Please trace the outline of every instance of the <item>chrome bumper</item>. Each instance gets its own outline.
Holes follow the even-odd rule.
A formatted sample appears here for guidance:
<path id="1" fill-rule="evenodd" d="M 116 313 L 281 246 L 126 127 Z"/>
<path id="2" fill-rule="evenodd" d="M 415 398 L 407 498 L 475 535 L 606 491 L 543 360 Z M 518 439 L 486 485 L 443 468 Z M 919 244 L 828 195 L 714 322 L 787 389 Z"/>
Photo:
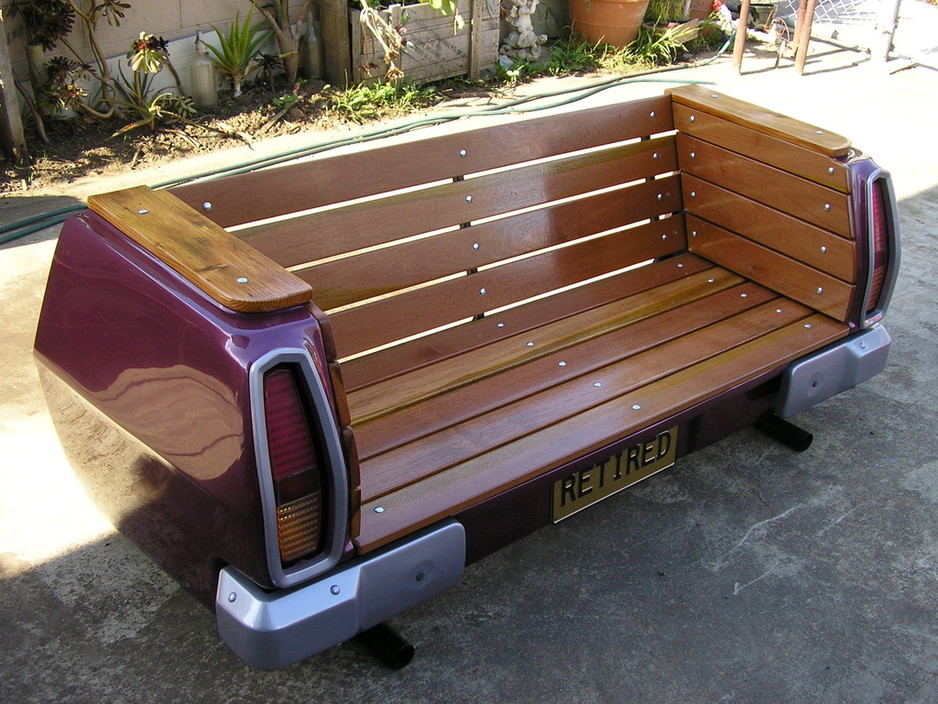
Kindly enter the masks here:
<path id="1" fill-rule="evenodd" d="M 783 374 L 776 407 L 777 414 L 783 417 L 789 417 L 853 387 L 873 377 L 885 368 L 891 339 L 885 328 L 878 326 L 850 336 L 816 352 L 792 364 Z"/>
<path id="2" fill-rule="evenodd" d="M 449 521 L 418 534 L 402 543 L 345 564 L 317 581 L 292 589 L 266 592 L 237 570 L 227 567 L 221 570 L 216 597 L 216 620 L 221 639 L 249 666 L 266 670 L 284 667 L 346 640 L 454 586 L 460 581 L 465 565 L 465 531 L 459 522 Z"/>

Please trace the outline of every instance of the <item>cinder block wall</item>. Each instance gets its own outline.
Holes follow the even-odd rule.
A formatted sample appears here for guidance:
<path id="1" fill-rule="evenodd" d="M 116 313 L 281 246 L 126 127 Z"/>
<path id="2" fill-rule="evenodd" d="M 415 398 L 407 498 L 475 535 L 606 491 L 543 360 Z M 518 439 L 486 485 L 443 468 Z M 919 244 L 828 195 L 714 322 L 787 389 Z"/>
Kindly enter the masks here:
<path id="1" fill-rule="evenodd" d="M 214 36 L 210 25 L 215 25 L 224 31 L 239 12 L 243 18 L 253 7 L 249 0 L 126 0 L 131 4 L 119 26 L 110 25 L 106 20 L 99 21 L 96 31 L 97 41 L 103 53 L 109 57 L 122 58 L 141 31 L 154 34 L 170 41 L 194 38 L 197 31 Z M 20 18 L 3 23 L 9 25 L 8 34 L 16 34 L 10 40 L 10 49 L 17 77 L 26 78 L 26 68 L 23 50 L 25 35 L 20 26 Z M 77 22 L 68 42 L 89 61 L 88 42 L 80 21 Z M 191 51 L 181 51 L 176 48 L 185 46 L 184 41 L 170 45 L 170 57 L 182 74 L 187 69 L 186 60 Z M 295 18 L 305 0 L 291 0 L 291 18 Z M 67 49 L 60 45 L 46 56 L 58 54 L 70 55 Z M 255 9 L 252 19 L 256 22 L 264 19 Z M 91 0 L 79 0 L 82 6 L 91 5 Z"/>

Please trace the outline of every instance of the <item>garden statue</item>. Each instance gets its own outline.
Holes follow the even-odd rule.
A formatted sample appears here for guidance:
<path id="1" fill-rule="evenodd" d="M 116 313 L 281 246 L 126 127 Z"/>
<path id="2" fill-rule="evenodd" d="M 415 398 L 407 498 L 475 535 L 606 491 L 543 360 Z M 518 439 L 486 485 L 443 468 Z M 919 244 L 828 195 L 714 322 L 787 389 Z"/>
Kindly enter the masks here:
<path id="1" fill-rule="evenodd" d="M 500 49 L 501 54 L 513 59 L 528 60 L 537 60 L 541 53 L 541 47 L 547 40 L 547 34 L 539 35 L 535 33 L 531 17 L 534 12 L 539 0 L 510 0 L 511 8 L 508 18 L 514 30 L 506 38 Z"/>

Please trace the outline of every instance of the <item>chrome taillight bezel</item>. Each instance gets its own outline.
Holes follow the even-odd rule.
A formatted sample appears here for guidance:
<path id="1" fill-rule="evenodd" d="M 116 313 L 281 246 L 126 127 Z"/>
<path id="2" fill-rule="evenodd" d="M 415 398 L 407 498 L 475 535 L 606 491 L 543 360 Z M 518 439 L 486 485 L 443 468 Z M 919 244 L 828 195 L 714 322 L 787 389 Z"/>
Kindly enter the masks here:
<path id="1" fill-rule="evenodd" d="M 346 467 L 340 438 L 329 398 L 309 352 L 300 348 L 277 350 L 262 357 L 253 364 L 249 372 L 250 401 L 255 449 L 255 457 L 264 527 L 264 534 L 269 575 L 274 585 L 281 588 L 290 588 L 333 569 L 343 555 L 348 521 L 348 484 Z M 305 386 L 301 389 L 316 417 L 310 420 L 319 424 L 314 433 L 321 439 L 324 464 L 322 469 L 323 497 L 329 502 L 328 521 L 323 527 L 322 549 L 315 555 L 285 567 L 281 561 L 277 522 L 277 509 L 267 436 L 264 393 L 264 376 L 268 371 L 287 364 L 297 371 Z"/>
<path id="2" fill-rule="evenodd" d="M 900 257 L 899 221 L 894 189 L 890 174 L 886 171 L 877 167 L 866 180 L 864 186 L 866 223 L 867 274 L 865 284 L 860 299 L 862 307 L 860 318 L 860 328 L 870 328 L 879 323 L 884 316 L 892 296 L 898 273 Z M 872 291 L 875 273 L 875 262 L 876 252 L 874 238 L 874 199 L 878 197 L 877 188 L 883 188 L 882 200 L 886 242 L 887 262 L 880 293 L 872 308 L 866 308 Z"/>

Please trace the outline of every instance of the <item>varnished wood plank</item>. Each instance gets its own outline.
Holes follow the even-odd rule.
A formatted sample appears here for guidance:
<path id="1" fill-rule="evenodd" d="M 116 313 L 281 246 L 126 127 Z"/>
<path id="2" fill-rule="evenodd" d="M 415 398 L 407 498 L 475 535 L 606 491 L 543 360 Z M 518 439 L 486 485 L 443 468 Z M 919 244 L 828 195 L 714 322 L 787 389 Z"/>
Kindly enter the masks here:
<path id="1" fill-rule="evenodd" d="M 361 552 L 368 552 L 414 530 L 428 525 L 594 451 L 598 451 L 621 439 L 747 382 L 773 373 L 800 356 L 845 336 L 848 328 L 821 315 L 815 315 L 716 356 L 510 443 L 485 454 L 386 495 L 369 500 L 363 507 L 362 531 L 355 541 Z M 377 506 L 383 509 L 380 514 L 373 511 Z"/>
<path id="2" fill-rule="evenodd" d="M 556 160 L 397 194 L 332 210 L 324 211 L 240 232 L 239 236 L 284 266 L 289 267 L 395 241 L 402 238 L 474 221 L 572 196 L 676 170 L 678 166 L 671 136 Z"/>
<path id="3" fill-rule="evenodd" d="M 707 87 L 696 85 L 688 85 L 667 89 L 674 102 L 698 110 L 715 115 L 727 120 L 764 133 L 831 157 L 843 157 L 849 154 L 851 146 L 850 140 L 830 131 L 769 110 L 765 108 L 718 93 Z"/>
<path id="4" fill-rule="evenodd" d="M 678 150 L 682 171 L 814 224 L 844 237 L 852 237 L 848 196 L 770 166 L 681 133 L 678 139 Z M 694 191 L 684 192 L 684 203 L 687 210 L 693 212 L 695 207 Z"/>
<path id="5" fill-rule="evenodd" d="M 474 320 L 465 324 L 362 357 L 344 362 L 342 367 L 347 389 L 352 391 L 449 358 L 491 343 L 592 308 L 713 268 L 712 263 L 690 254 L 682 254 L 664 261 L 651 264 L 567 291 L 563 295 L 547 297 L 503 312 L 495 316 Z"/>
<path id="6" fill-rule="evenodd" d="M 90 208 L 191 283 L 222 305 L 239 312 L 270 312 L 305 303 L 310 300 L 312 291 L 309 286 L 274 262 L 234 237 L 166 191 L 153 191 L 144 185 L 115 192 L 90 196 L 87 201 Z"/>
<path id="7" fill-rule="evenodd" d="M 724 270 L 711 270 L 669 283 L 542 326 L 460 355 L 349 394 L 349 402 L 354 425 L 359 426 L 381 416 L 470 384 L 475 385 L 480 380 L 566 349 L 577 350 L 582 343 L 688 303 L 741 283 L 741 278 Z"/>
<path id="8" fill-rule="evenodd" d="M 212 207 L 206 213 L 214 222 L 226 227 L 487 170 L 669 131 L 673 128 L 670 97 L 663 96 L 547 116 L 488 119 L 489 124 L 431 137 L 426 130 L 419 130 L 393 141 L 385 140 L 302 162 L 225 178 L 183 185 L 172 189 L 175 195 L 199 211 L 207 201 Z"/>
<path id="9" fill-rule="evenodd" d="M 806 317 L 811 311 L 788 301 L 784 306 L 764 305 L 593 371 L 482 415 L 362 462 L 362 499 L 368 501 L 488 452 L 496 448 L 659 380 Z"/>
<path id="10" fill-rule="evenodd" d="M 850 193 L 849 171 L 843 160 L 834 158 L 704 112 L 676 103 L 673 107 L 675 128 L 688 135 L 747 156 L 844 193 Z"/>
<path id="11" fill-rule="evenodd" d="M 340 358 L 349 356 L 445 325 L 630 266 L 646 260 L 667 255 L 686 247 L 682 218 L 674 217 L 645 225 L 471 274 L 369 303 L 330 315 Z"/>
<path id="12" fill-rule="evenodd" d="M 680 185 L 676 175 L 575 201 L 463 228 L 299 270 L 293 272 L 312 286 L 316 303 L 327 310 L 406 288 L 460 272 L 475 269 L 530 252 L 565 243 L 681 209 Z"/>
<path id="13" fill-rule="evenodd" d="M 801 303 L 841 321 L 847 321 L 855 287 L 799 262 L 693 216 L 688 215 L 688 229 L 698 232 L 696 236 L 690 238 L 690 249 L 718 264 L 738 273 Z"/>
<path id="14" fill-rule="evenodd" d="M 693 214 L 800 261 L 849 283 L 853 283 L 856 275 L 856 243 L 800 220 L 687 174 L 681 174 L 684 192 L 695 192 Z"/>
<path id="15" fill-rule="evenodd" d="M 744 283 L 650 317 L 643 318 L 603 335 L 586 340 L 573 347 L 533 359 L 520 366 L 508 369 L 424 401 L 356 428 L 361 458 L 365 460 L 564 382 L 704 327 L 773 299 L 777 294 L 751 283 Z M 400 382 L 406 385 L 408 380 L 401 377 Z"/>

